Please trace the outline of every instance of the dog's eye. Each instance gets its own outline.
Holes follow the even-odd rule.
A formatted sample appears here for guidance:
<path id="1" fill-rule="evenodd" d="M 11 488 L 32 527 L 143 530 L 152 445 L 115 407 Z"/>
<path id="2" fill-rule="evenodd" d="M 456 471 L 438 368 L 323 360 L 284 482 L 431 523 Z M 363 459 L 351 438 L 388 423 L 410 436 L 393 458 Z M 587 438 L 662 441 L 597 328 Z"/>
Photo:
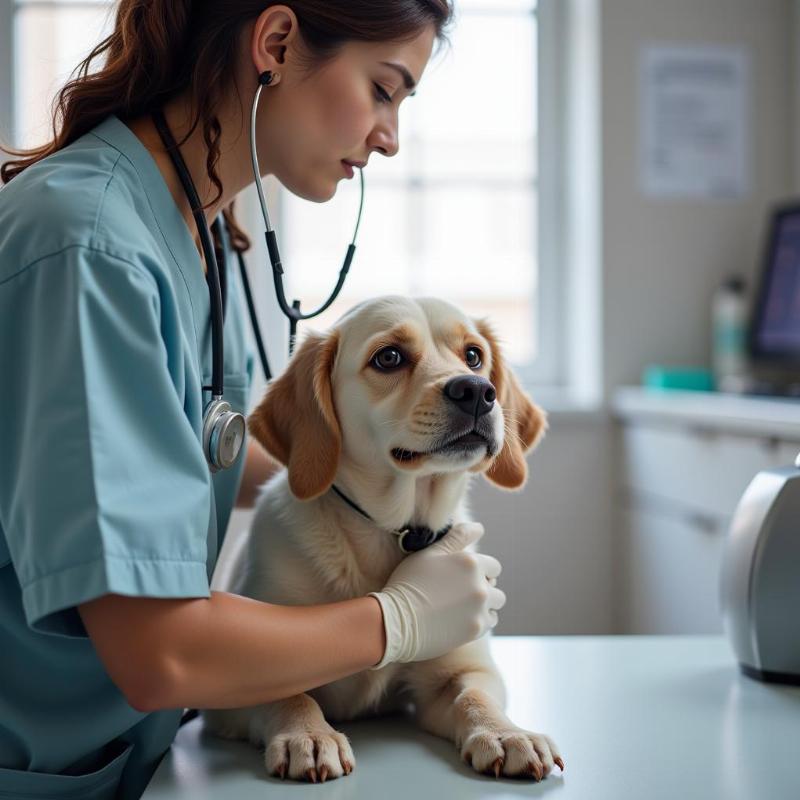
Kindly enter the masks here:
<path id="1" fill-rule="evenodd" d="M 482 352 L 476 347 L 468 347 L 465 353 L 466 362 L 469 367 L 475 369 L 479 368 L 482 364 Z"/>
<path id="2" fill-rule="evenodd" d="M 392 346 L 381 349 L 372 359 L 372 363 L 378 368 L 384 370 L 394 369 L 401 365 L 404 361 L 403 354 L 395 347 Z"/>

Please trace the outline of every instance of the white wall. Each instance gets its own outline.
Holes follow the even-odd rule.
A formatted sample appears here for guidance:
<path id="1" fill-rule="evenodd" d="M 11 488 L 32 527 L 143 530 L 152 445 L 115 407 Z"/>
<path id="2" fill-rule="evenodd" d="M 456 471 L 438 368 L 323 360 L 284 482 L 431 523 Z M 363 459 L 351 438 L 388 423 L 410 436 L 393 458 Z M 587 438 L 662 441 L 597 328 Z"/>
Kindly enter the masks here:
<path id="1" fill-rule="evenodd" d="M 528 457 L 529 479 L 526 488 L 517 493 L 503 492 L 481 478 L 473 484 L 471 507 L 476 518 L 482 522 L 486 529 L 480 548 L 498 558 L 504 567 L 499 581 L 508 601 L 499 616 L 497 634 L 570 634 L 610 632 L 612 625 L 611 588 L 613 565 L 610 543 L 611 485 L 608 454 L 608 427 L 603 413 L 565 412 L 550 413 L 550 430 L 538 448 Z"/>
<path id="2" fill-rule="evenodd" d="M 602 159 L 603 183 L 604 345 L 607 392 L 619 384 L 638 383 L 643 366 L 649 362 L 707 365 L 709 361 L 709 306 L 712 289 L 728 271 L 738 271 L 752 277 L 759 256 L 765 211 L 772 202 L 788 195 L 794 188 L 794 157 L 792 141 L 795 116 L 792 41 L 794 30 L 792 0 L 602 0 Z M 638 57 L 643 42 L 662 41 L 691 43 L 727 43 L 747 46 L 751 53 L 750 192 L 739 201 L 664 200 L 644 197 L 638 189 L 637 161 L 638 147 Z"/>

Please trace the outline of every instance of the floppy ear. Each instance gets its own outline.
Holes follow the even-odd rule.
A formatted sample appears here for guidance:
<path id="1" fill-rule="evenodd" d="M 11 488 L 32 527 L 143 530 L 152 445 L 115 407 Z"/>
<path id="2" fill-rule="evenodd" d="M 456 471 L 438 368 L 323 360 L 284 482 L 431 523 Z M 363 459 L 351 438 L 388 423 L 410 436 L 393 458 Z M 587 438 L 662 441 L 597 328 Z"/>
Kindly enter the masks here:
<path id="1" fill-rule="evenodd" d="M 294 353 L 282 375 L 270 384 L 260 404 L 248 418 L 248 430 L 271 454 L 288 468 L 289 484 L 294 495 L 301 500 L 311 499 L 327 491 L 333 482 L 337 470 L 341 446 L 341 432 L 333 403 L 331 376 L 339 341 L 338 329 L 326 335 L 311 332 Z"/>
<path id="2" fill-rule="evenodd" d="M 501 451 L 484 474 L 486 478 L 500 487 L 508 489 L 518 489 L 523 487 L 527 480 L 527 468 L 525 453 L 537 445 L 547 430 L 546 413 L 531 400 L 521 387 L 511 369 L 507 367 L 502 356 L 496 335 L 485 319 L 475 320 L 477 329 L 490 345 L 492 353 L 492 366 L 489 379 L 496 389 L 497 399 L 502 409 L 504 418 L 504 443 Z"/>

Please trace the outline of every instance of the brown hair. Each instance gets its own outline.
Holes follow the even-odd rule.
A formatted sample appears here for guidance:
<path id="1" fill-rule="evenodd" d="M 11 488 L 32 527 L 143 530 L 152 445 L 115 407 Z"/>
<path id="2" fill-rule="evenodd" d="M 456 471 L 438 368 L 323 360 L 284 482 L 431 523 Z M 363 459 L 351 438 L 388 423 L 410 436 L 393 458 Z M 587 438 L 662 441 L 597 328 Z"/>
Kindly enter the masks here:
<path id="1" fill-rule="evenodd" d="M 0 149 L 23 158 L 0 165 L 0 180 L 5 184 L 33 164 L 70 144 L 113 113 L 126 120 L 148 113 L 189 88 L 195 116 L 192 125 L 182 143 L 190 137 L 202 117 L 203 135 L 208 151 L 206 171 L 219 193 L 205 208 L 213 204 L 223 192 L 217 169 L 221 128 L 215 109 L 234 75 L 239 35 L 245 23 L 273 4 L 264 0 L 238 0 L 224 3 L 213 0 L 119 0 L 114 31 L 77 66 L 77 75 L 61 89 L 54 103 L 52 142 L 31 150 Z M 445 41 L 445 30 L 452 17 L 451 0 L 283 0 L 297 15 L 302 40 L 309 54 L 309 69 L 333 58 L 347 41 L 400 41 L 412 38 L 428 25 L 434 24 L 438 40 Z M 249 239 L 235 222 L 232 202 L 223 212 L 231 230 L 232 246 L 241 251 L 249 249 Z M 90 74 L 90 63 L 106 52 L 107 60 L 100 70 Z"/>

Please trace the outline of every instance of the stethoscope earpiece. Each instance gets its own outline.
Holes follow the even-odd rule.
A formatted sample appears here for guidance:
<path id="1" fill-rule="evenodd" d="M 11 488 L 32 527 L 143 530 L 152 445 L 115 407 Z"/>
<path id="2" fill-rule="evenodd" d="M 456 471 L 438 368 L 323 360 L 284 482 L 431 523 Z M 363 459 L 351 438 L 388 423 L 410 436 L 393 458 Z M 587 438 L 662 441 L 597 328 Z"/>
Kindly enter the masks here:
<path id="1" fill-rule="evenodd" d="M 260 85 L 270 85 L 273 79 L 273 74 L 270 70 L 266 70 L 259 75 L 259 81 Z"/>

